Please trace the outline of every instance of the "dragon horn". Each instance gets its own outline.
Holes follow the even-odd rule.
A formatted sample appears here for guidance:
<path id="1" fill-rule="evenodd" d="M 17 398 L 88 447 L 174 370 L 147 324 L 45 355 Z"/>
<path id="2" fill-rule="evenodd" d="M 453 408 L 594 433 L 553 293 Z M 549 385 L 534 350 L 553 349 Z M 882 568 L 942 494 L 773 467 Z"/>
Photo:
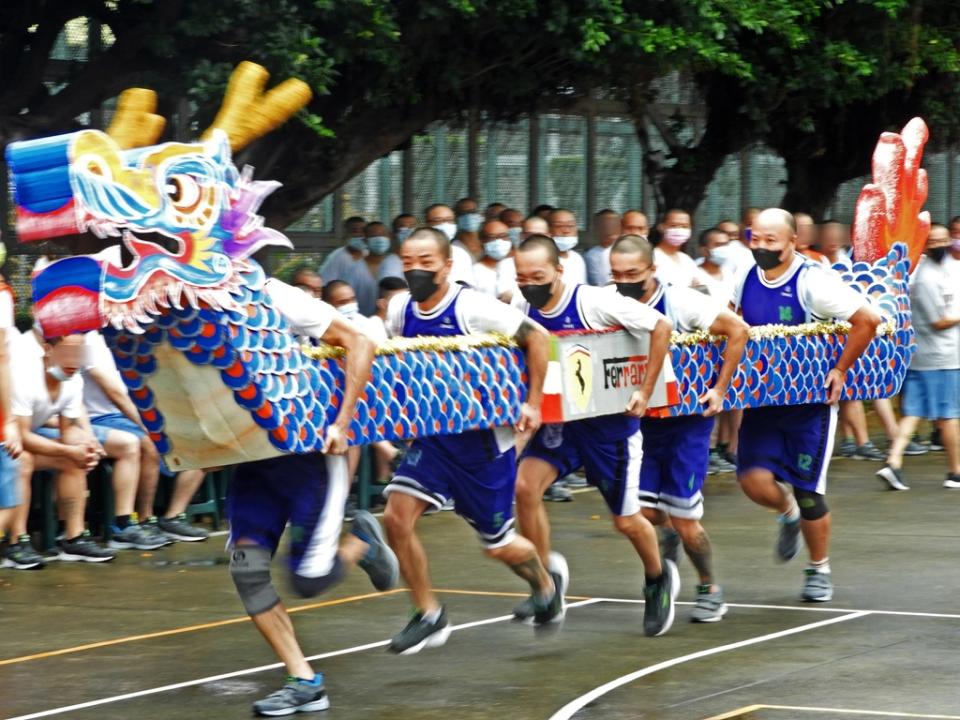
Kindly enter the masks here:
<path id="1" fill-rule="evenodd" d="M 308 103 L 312 97 L 312 91 L 306 83 L 297 79 L 288 79 L 264 94 L 264 89 L 270 73 L 263 67 L 245 60 L 233 71 L 219 112 L 211 125 L 202 135 L 203 140 L 209 139 L 217 128 L 226 133 L 230 141 L 231 150 L 235 152 L 241 149 L 257 138 L 275 129 Z"/>
<path id="2" fill-rule="evenodd" d="M 157 96 L 153 90 L 141 88 L 130 88 L 123 91 L 119 98 L 116 112 L 106 132 L 123 149 L 149 146 L 155 144 L 163 132 L 166 122 L 165 118 L 156 114 Z"/>

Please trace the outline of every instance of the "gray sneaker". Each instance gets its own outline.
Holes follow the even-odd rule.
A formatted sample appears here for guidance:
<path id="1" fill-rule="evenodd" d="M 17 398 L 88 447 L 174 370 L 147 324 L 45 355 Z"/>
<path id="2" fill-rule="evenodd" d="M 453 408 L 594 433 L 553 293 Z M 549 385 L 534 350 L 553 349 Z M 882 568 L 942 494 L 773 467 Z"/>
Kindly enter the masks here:
<path id="1" fill-rule="evenodd" d="M 855 460 L 886 461 L 886 455 L 877 448 L 869 439 L 868 441 L 856 449 L 851 456 Z"/>
<path id="2" fill-rule="evenodd" d="M 88 530 L 84 530 L 81 535 L 71 540 L 65 537 L 57 541 L 58 560 L 68 562 L 84 562 L 101 563 L 110 561 L 115 558 L 115 553 L 99 545 L 93 541 Z"/>
<path id="3" fill-rule="evenodd" d="M 573 500 L 573 496 L 571 490 L 561 481 L 553 483 L 543 496 L 543 501 L 558 502 L 569 502 Z"/>
<path id="4" fill-rule="evenodd" d="M 531 625 L 532 623 L 536 608 L 533 596 L 529 596 L 513 608 L 513 621 Z"/>
<path id="5" fill-rule="evenodd" d="M 781 562 L 787 562 L 795 557 L 800 551 L 803 545 L 803 541 L 801 533 L 801 521 L 799 517 L 793 521 L 788 521 L 781 515 L 778 516 L 779 530 L 775 551 L 776 558 Z"/>
<path id="6" fill-rule="evenodd" d="M 673 623 L 675 615 L 675 600 L 680 588 L 680 580 L 677 566 L 669 560 L 664 560 L 662 564 L 663 568 L 661 582 L 657 585 L 644 587 L 645 604 L 643 621 L 644 629 L 644 634 L 651 637 L 663 635 L 669 630 Z"/>
<path id="7" fill-rule="evenodd" d="M 565 596 L 567 587 L 569 583 L 569 570 L 565 558 L 557 552 L 550 552 L 547 567 L 548 571 L 553 575 L 559 575 L 564 578 L 563 589 L 563 595 Z M 532 595 L 526 598 L 513 609 L 513 621 L 527 624 L 533 624 L 533 619 L 536 612 L 536 605 Z"/>
<path id="8" fill-rule="evenodd" d="M 186 513 L 181 513 L 171 518 L 149 518 L 146 524 L 149 527 L 154 526 L 169 538 L 176 541 L 191 542 L 205 541 L 210 535 L 205 529 L 190 524 L 187 519 Z"/>
<path id="9" fill-rule="evenodd" d="M 326 711 L 330 705 L 321 677 L 320 685 L 316 686 L 302 682 L 295 677 L 288 677 L 285 685 L 265 698 L 254 703 L 253 708 L 254 713 L 261 716 L 283 716 L 290 715 L 300 712 Z"/>
<path id="10" fill-rule="evenodd" d="M 911 489 L 903 481 L 902 471 L 886 465 L 876 472 L 876 476 L 886 482 L 890 489 L 900 491 L 905 491 Z"/>
<path id="11" fill-rule="evenodd" d="M 679 550 L 681 544 L 681 540 L 678 532 L 671 528 L 664 527 L 660 531 L 660 540 L 661 554 L 662 558 L 678 564 L 680 555 Z"/>
<path id="12" fill-rule="evenodd" d="M 112 536 L 108 543 L 108 547 L 115 549 L 155 550 L 169 544 L 169 540 L 146 529 L 137 523 L 131 522 L 127 527 L 122 529 L 116 526 L 112 527 Z"/>
<path id="13" fill-rule="evenodd" d="M 904 449 L 903 454 L 910 456 L 916 456 L 925 454 L 930 451 L 927 447 L 915 441 L 911 440 Z"/>
<path id="14" fill-rule="evenodd" d="M 569 583 L 569 572 L 568 565 L 564 557 L 558 553 L 554 552 L 549 555 L 549 572 L 554 584 L 554 595 L 548 604 L 541 606 L 534 599 L 534 610 L 533 625 L 540 630 L 556 630 L 561 627 L 565 616 L 566 608 L 565 596 Z"/>
<path id="15" fill-rule="evenodd" d="M 426 620 L 421 612 L 416 613 L 402 631 L 393 637 L 388 648 L 389 652 L 406 655 L 415 654 L 425 648 L 440 647 L 446 642 L 451 632 L 445 609 L 441 607 L 440 613 L 437 619 L 432 623 Z"/>
<path id="16" fill-rule="evenodd" d="M 709 460 L 710 466 L 714 468 L 717 473 L 731 473 L 736 471 L 736 467 L 734 463 L 729 462 L 719 450 L 716 448 L 710 451 Z"/>
<path id="17" fill-rule="evenodd" d="M 820 572 L 814 568 L 805 568 L 805 582 L 801 597 L 805 602 L 826 602 L 832 600 L 833 596 L 833 586 L 830 574 Z"/>
<path id="18" fill-rule="evenodd" d="M 568 488 L 583 488 L 588 487 L 588 482 L 583 471 L 577 473 L 571 474 L 565 477 L 563 481 Z"/>
<path id="19" fill-rule="evenodd" d="M 396 586 L 399 580 L 399 565 L 396 555 L 386 542 L 379 524 L 372 514 L 364 510 L 358 510 L 352 522 L 351 533 L 369 546 L 365 556 L 358 561 L 359 567 L 366 572 L 375 588 L 381 592 L 391 589 Z"/>
<path id="20" fill-rule="evenodd" d="M 33 548 L 30 536 L 25 534 L 18 537 L 17 543 L 10 543 L 4 551 L 0 563 L 0 567 L 5 567 L 23 570 L 44 568 L 45 558 Z"/>
<path id="21" fill-rule="evenodd" d="M 838 456 L 848 458 L 852 457 L 855 453 L 857 448 L 854 440 L 850 439 L 843 439 L 835 449 L 834 456 Z"/>
<path id="22" fill-rule="evenodd" d="M 691 622 L 702 623 L 711 623 L 720 621 L 726 613 L 728 608 L 724 601 L 722 587 L 718 586 L 716 591 L 711 591 L 712 585 L 698 585 L 696 601 L 691 616 Z"/>

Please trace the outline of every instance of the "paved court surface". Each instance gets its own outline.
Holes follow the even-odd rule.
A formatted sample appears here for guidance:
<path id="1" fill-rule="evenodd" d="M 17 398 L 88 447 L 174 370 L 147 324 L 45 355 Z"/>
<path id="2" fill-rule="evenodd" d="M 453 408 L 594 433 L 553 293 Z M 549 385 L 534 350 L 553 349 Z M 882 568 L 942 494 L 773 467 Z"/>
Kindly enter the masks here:
<path id="1" fill-rule="evenodd" d="M 595 491 L 579 493 L 574 503 L 551 505 L 556 547 L 568 556 L 572 574 L 570 608 L 563 632 L 546 640 L 509 621 L 510 608 L 525 594 L 523 585 L 505 569 L 483 558 L 466 525 L 451 513 L 425 518 L 421 524 L 435 579 L 457 628 L 445 647 L 403 659 L 385 654 L 386 640 L 406 622 L 410 609 L 404 591 L 375 595 L 361 572 L 353 575 L 332 594 L 309 602 L 287 595 L 302 642 L 325 673 L 333 707 L 325 716 L 335 720 L 380 719 L 604 720 L 646 718 L 689 720 L 839 720 L 849 718 L 960 718 L 960 602 L 959 491 L 941 490 L 944 458 L 940 453 L 907 460 L 911 492 L 889 493 L 872 477 L 877 464 L 836 460 L 831 475 L 835 538 L 831 556 L 837 590 L 833 603 L 813 606 L 798 602 L 803 561 L 783 566 L 773 563 L 774 515 L 747 503 L 730 475 L 709 479 L 706 524 L 717 550 L 719 573 L 732 608 L 723 623 L 697 626 L 687 622 L 695 580 L 687 560 L 680 566 L 684 585 L 676 625 L 666 637 L 642 636 L 641 565 L 624 540 L 614 534 Z M 42 572 L 0 571 L 0 717 L 21 719 L 46 717 L 76 720 L 249 718 L 251 701 L 279 687 L 283 673 L 243 613 L 226 570 L 222 536 L 199 545 L 179 545 L 154 553 L 128 552 L 107 566 L 53 564 Z"/>

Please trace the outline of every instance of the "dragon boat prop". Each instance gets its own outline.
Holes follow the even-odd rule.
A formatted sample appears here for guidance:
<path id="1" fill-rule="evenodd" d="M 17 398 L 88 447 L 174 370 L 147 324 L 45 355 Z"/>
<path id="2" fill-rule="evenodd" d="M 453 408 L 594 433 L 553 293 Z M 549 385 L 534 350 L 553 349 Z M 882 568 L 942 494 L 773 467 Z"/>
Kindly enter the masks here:
<path id="1" fill-rule="evenodd" d="M 18 236 L 22 243 L 92 232 L 108 245 L 123 242 L 133 259 L 125 264 L 103 256 L 73 256 L 54 262 L 34 278 L 34 312 L 47 337 L 96 330 L 103 333 L 146 427 L 172 469 L 209 467 L 320 449 L 325 429 L 340 407 L 344 377 L 342 350 L 303 347 L 264 289 L 265 273 L 251 255 L 267 246 L 292 247 L 285 235 L 264 226 L 259 204 L 279 183 L 253 180 L 251 168 L 236 169 L 230 154 L 285 121 L 308 102 L 312 94 L 304 83 L 291 79 L 264 93 L 269 74 L 260 66 L 243 62 L 232 75 L 221 112 L 199 142 L 156 144 L 165 126 L 152 91 L 132 88 L 121 95 L 116 116 L 107 133 L 91 130 L 9 144 L 5 153 L 15 190 Z M 349 433 L 353 444 L 459 432 L 514 423 L 525 394 L 524 356 L 507 337 L 484 336 L 392 340 L 381 347 Z M 859 261 L 844 278 L 883 310 L 883 329 L 846 377 L 845 399 L 884 398 L 899 392 L 913 348 L 907 280 L 925 241 L 930 216 L 920 212 L 927 190 L 925 173 L 919 166 L 928 133 L 922 120 L 914 119 L 901 134 L 884 134 L 874 155 L 874 184 L 868 185 L 858 203 L 854 237 Z M 843 348 L 847 327 L 843 322 L 755 328 L 724 404 L 728 409 L 825 401 L 824 378 Z M 554 422 L 620 412 L 643 375 L 648 347 L 624 332 L 554 335 L 546 386 L 544 421 Z M 697 334 L 677 335 L 651 405 L 652 415 L 673 416 L 699 412 L 699 397 L 714 380 L 725 340 Z"/>

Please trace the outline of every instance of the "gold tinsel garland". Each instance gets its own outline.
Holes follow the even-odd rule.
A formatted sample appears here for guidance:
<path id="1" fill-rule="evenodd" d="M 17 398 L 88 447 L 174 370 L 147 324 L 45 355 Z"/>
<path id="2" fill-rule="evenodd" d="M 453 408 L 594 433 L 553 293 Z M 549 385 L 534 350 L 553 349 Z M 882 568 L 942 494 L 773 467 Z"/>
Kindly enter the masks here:
<path id="1" fill-rule="evenodd" d="M 496 347 L 515 348 L 519 346 L 513 338 L 497 333 L 475 335 L 439 337 L 391 338 L 377 348 L 376 354 L 382 356 L 418 351 L 433 352 L 460 352 L 472 349 Z M 846 322 L 812 322 L 790 326 L 776 324 L 749 328 L 750 339 L 755 340 L 801 336 L 847 335 L 851 325 Z M 724 340 L 724 336 L 714 336 L 706 332 L 694 332 L 686 333 L 672 332 L 671 343 L 678 346 L 688 346 Z M 302 349 L 307 357 L 319 360 L 344 357 L 345 351 L 341 348 L 327 345 L 319 347 L 304 345 Z M 892 322 L 884 322 L 878 327 L 877 336 L 891 335 L 897 328 Z"/>

